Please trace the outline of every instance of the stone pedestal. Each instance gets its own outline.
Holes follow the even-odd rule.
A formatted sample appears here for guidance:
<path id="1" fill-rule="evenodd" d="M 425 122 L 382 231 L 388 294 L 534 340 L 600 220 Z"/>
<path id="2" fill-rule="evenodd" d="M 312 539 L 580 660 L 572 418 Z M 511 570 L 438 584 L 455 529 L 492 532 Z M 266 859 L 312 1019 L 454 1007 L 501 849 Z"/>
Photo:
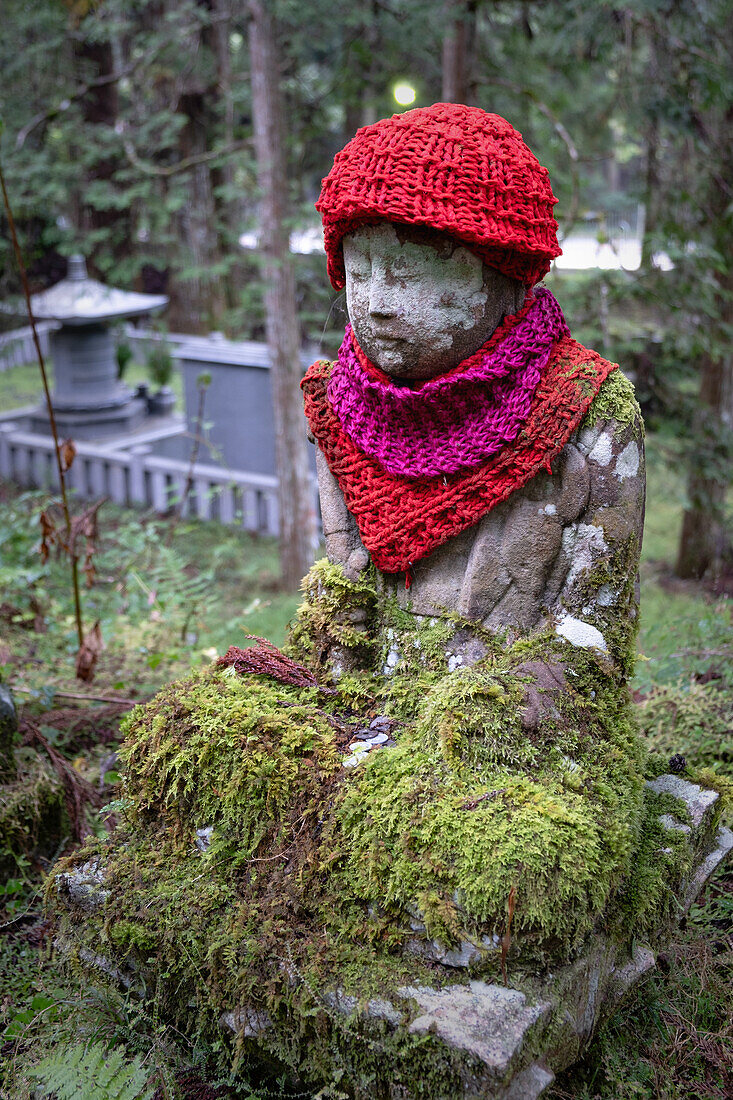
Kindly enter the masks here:
<path id="1" fill-rule="evenodd" d="M 54 385 L 52 400 L 59 436 L 81 439 L 94 439 L 106 435 L 126 433 L 140 426 L 146 414 L 145 402 L 134 397 L 130 389 L 118 380 L 112 336 L 104 324 L 73 327 L 63 326 L 50 336 L 50 349 L 54 367 Z M 30 431 L 43 432 L 49 431 L 49 421 L 44 402 L 31 415 Z"/>
<path id="2" fill-rule="evenodd" d="M 305 996 L 312 1030 L 304 1026 L 303 1016 L 292 1016 L 285 997 L 276 1016 L 253 1005 L 239 1004 L 221 1016 L 220 1027 L 243 1042 L 247 1060 L 272 1065 L 288 1049 L 291 1061 L 285 1068 L 309 1085 L 327 1085 L 329 1070 L 338 1072 L 339 1087 L 364 1100 L 406 1100 L 427 1096 L 450 1100 L 536 1100 L 560 1072 L 580 1057 L 598 1027 L 639 979 L 655 966 L 656 951 L 663 946 L 670 927 L 660 927 L 647 941 L 633 944 L 596 930 L 577 958 L 542 973 L 526 973 L 509 957 L 507 986 L 476 977 L 470 952 L 453 952 L 449 964 L 437 944 L 431 982 L 426 982 L 424 967 L 415 966 L 416 982 L 398 981 L 380 997 L 361 996 L 353 965 L 343 987 L 313 989 L 282 957 L 293 1000 Z M 110 953 L 110 945 L 78 940 L 78 929 L 92 916 L 103 917 L 110 900 L 103 862 L 95 859 L 56 876 L 56 902 L 65 916 L 60 948 L 76 956 L 94 980 L 112 981 L 133 995 L 144 996 L 146 988 L 160 991 L 166 980 L 149 967 Z M 677 808 L 658 819 L 671 836 L 681 834 L 688 849 L 690 870 L 682 882 L 670 883 L 678 899 L 681 917 L 712 873 L 733 847 L 733 832 L 716 826 L 720 795 L 674 775 L 666 775 L 647 783 L 650 798 L 663 793 Z M 211 841 L 211 830 L 198 830 L 204 836 L 196 845 L 200 859 Z M 314 1079 L 314 1066 L 320 1066 L 323 1080 Z"/>

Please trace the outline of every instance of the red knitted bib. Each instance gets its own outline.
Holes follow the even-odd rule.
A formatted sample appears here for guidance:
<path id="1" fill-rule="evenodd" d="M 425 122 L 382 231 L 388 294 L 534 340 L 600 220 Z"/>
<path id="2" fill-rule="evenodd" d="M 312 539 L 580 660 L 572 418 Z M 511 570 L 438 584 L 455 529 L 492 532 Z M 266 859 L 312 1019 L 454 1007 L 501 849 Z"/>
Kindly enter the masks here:
<path id="1" fill-rule="evenodd" d="M 605 378 L 618 367 L 567 336 L 559 340 L 534 394 L 529 414 L 516 439 L 487 461 L 475 468 L 444 477 L 404 478 L 387 473 L 376 460 L 358 449 L 342 428 L 327 400 L 326 389 L 331 365 L 323 360 L 312 364 L 302 382 L 308 423 L 357 523 L 361 538 L 376 567 L 385 573 L 409 572 L 411 565 L 474 523 L 544 469 L 551 474 L 551 465 L 583 419 Z"/>

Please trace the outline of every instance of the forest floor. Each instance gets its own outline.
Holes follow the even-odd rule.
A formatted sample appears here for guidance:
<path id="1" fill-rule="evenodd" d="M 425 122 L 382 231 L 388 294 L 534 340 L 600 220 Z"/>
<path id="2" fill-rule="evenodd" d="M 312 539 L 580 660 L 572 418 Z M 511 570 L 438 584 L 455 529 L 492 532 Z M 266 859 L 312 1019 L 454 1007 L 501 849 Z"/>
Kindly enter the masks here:
<path id="1" fill-rule="evenodd" d="M 44 565 L 38 556 L 39 516 L 49 501 L 44 493 L 22 493 L 0 484 L 0 680 L 14 691 L 26 740 L 37 730 L 36 746 L 49 745 L 96 794 L 86 807 L 84 827 L 103 833 L 106 818 L 98 809 L 116 798 L 115 748 L 120 717 L 136 702 L 150 697 L 161 685 L 208 661 L 248 634 L 262 635 L 281 645 L 300 597 L 278 590 L 276 543 L 217 525 L 173 521 L 102 505 L 94 555 L 96 582 L 81 594 L 86 626 L 99 619 L 104 644 L 93 683 L 81 684 L 74 678 L 75 628 L 67 562 L 52 556 Z M 205 1055 L 129 999 L 103 997 L 65 974 L 54 954 L 40 896 L 53 859 L 75 842 L 70 836 L 48 860 L 5 848 L 0 834 L 0 859 L 12 868 L 0 890 L 0 1099 L 17 1100 L 54 1094 L 38 1063 L 51 1051 L 117 1050 L 119 1079 L 129 1082 L 131 1097 L 289 1096 L 285 1085 L 281 1092 L 219 1082 L 222 1091 L 204 1089 Z M 659 965 L 600 1032 L 583 1062 L 556 1082 L 550 1100 L 641 1097 L 674 1100 L 728 1097 L 733 1089 L 733 870 L 722 870 L 703 891 Z M 642 567 L 642 616 L 635 693 L 641 727 L 655 747 L 733 774 L 733 599 L 699 585 L 674 581 L 671 571 L 683 501 L 683 483 L 673 463 L 674 439 L 657 436 L 648 439 L 648 509 Z M 199 1064 L 201 1077 L 181 1068 Z M 88 1093 L 96 1100 L 104 1100 L 111 1092 Z"/>

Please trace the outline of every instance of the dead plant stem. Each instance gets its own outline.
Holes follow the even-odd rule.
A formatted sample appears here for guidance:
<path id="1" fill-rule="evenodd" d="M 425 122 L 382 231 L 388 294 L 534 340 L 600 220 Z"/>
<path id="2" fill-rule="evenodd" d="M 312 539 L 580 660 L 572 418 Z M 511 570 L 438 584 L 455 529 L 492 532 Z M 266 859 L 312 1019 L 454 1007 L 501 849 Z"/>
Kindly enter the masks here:
<path id="1" fill-rule="evenodd" d="M 175 513 L 168 528 L 165 545 L 170 546 L 177 526 L 183 515 L 189 495 L 194 485 L 194 477 L 196 464 L 198 460 L 203 422 L 207 386 L 199 384 L 198 389 L 198 406 L 195 423 L 196 429 L 193 438 L 188 471 L 183 493 Z"/>
<path id="2" fill-rule="evenodd" d="M 2 164 L 0 164 L 0 183 L 14 251 L 23 287 L 27 311 L 41 374 L 45 398 L 54 445 L 69 556 L 71 563 L 73 593 L 77 634 L 80 648 L 84 641 L 78 570 L 78 560 L 75 548 L 72 544 L 71 519 L 66 488 L 65 475 L 54 412 L 51 399 L 46 369 L 31 305 L 30 292 L 27 274 L 17 236 L 15 224 L 6 187 Z"/>

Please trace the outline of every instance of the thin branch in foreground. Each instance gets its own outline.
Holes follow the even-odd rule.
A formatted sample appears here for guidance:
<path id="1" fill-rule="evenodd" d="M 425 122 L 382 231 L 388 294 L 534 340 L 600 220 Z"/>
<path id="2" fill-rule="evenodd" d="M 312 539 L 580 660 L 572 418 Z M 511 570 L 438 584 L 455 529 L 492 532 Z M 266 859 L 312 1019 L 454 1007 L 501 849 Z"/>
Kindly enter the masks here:
<path id="1" fill-rule="evenodd" d="M 23 287 L 29 321 L 31 328 L 42 380 L 44 393 L 54 447 L 67 542 L 71 566 L 76 628 L 80 648 L 85 644 L 80 601 L 78 561 L 72 542 L 72 524 L 68 501 L 65 476 L 65 465 L 59 438 L 44 359 L 32 310 L 29 284 L 26 270 L 17 236 L 15 223 L 6 187 L 2 165 L 0 162 L 0 184 L 14 252 Z"/>

